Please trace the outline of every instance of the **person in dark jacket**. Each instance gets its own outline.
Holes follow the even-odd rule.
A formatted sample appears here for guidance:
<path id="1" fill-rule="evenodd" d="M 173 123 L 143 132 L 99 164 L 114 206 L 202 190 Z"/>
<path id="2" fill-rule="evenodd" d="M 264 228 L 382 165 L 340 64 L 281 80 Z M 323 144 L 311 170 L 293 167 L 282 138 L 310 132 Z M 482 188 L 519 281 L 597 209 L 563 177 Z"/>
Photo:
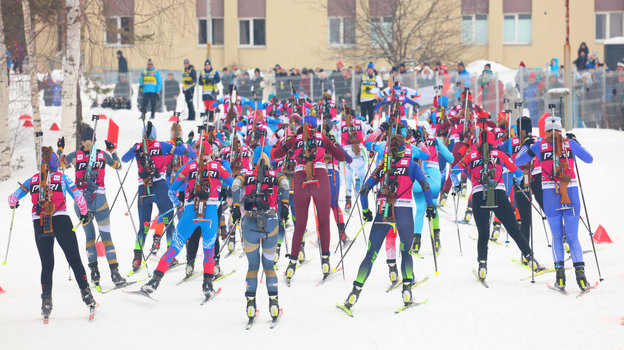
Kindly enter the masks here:
<path id="1" fill-rule="evenodd" d="M 119 76 L 123 76 L 122 75 L 127 77 L 128 70 L 128 66 L 127 61 L 123 54 L 121 50 L 117 50 L 116 56 L 118 61 L 118 72 Z"/>
<path id="2" fill-rule="evenodd" d="M 178 81 L 174 79 L 173 73 L 169 73 L 166 81 L 165 79 L 164 90 L 164 101 L 167 111 L 175 111 L 177 104 L 177 99 L 180 93 L 180 86 Z"/>

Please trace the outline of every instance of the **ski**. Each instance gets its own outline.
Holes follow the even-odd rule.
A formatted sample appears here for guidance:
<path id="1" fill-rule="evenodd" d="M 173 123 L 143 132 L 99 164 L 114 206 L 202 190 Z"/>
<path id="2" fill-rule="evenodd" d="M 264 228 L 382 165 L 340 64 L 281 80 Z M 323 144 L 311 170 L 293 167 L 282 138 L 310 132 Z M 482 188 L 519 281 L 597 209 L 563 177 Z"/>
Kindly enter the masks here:
<path id="1" fill-rule="evenodd" d="M 222 274 L 217 277 L 212 281 L 215 282 L 216 282 L 221 280 L 225 278 L 230 276 L 236 272 L 236 269 L 233 269 L 232 271 L 226 274 Z"/>
<path id="2" fill-rule="evenodd" d="M 96 308 L 100 305 L 98 304 L 94 305 L 96 306 L 91 306 L 89 309 L 89 315 L 88 320 L 91 321 L 94 319 Z"/>
<path id="3" fill-rule="evenodd" d="M 548 283 L 545 285 L 550 289 L 559 293 L 566 296 L 568 295 L 568 293 L 565 289 L 565 286 L 564 288 L 560 288 L 555 286 L 553 286 Z"/>
<path id="4" fill-rule="evenodd" d="M 427 274 L 424 279 L 420 281 L 418 281 L 412 284 L 411 289 L 413 289 L 419 286 L 425 282 L 428 281 L 429 277 Z"/>
<path id="5" fill-rule="evenodd" d="M 178 286 L 195 278 L 201 275 L 203 275 L 203 272 L 196 272 L 198 273 L 193 273 L 195 274 L 185 276 L 180 282 L 176 283 L 176 286 Z"/>
<path id="6" fill-rule="evenodd" d="M 588 293 L 593 289 L 594 289 L 598 286 L 599 282 L 596 282 L 594 285 L 590 286 L 585 290 L 580 292 L 576 297 L 578 298 L 583 296 L 584 295 Z"/>
<path id="7" fill-rule="evenodd" d="M 137 281 L 131 281 L 123 283 L 123 284 L 117 285 L 114 287 L 100 292 L 103 294 L 105 294 L 113 291 L 116 290 L 141 282 L 142 282 L 148 279 L 148 277 L 145 278 Z"/>
<path id="8" fill-rule="evenodd" d="M 283 314 L 283 309 L 280 308 L 279 313 L 279 314 L 276 318 L 271 320 L 270 327 L 268 328 L 273 329 L 276 327 L 280 320 Z"/>
<path id="9" fill-rule="evenodd" d="M 514 258 L 510 259 L 515 263 L 529 270 L 531 270 L 531 268 L 527 265 L 529 264 L 525 264 L 521 261 Z M 540 269 L 535 272 L 538 273 L 545 270 L 549 270 L 548 269 L 542 266 L 540 266 Z"/>
<path id="10" fill-rule="evenodd" d="M 489 288 L 489 286 L 485 280 L 480 278 L 480 277 L 476 269 L 474 269 L 472 270 L 474 275 L 477 279 L 485 288 Z"/>
<path id="11" fill-rule="evenodd" d="M 316 284 L 317 287 L 323 284 L 327 281 L 335 276 L 341 271 L 342 271 L 342 266 L 341 268 L 335 269 L 334 269 L 329 273 L 328 274 L 323 276 L 321 280 Z"/>
<path id="12" fill-rule="evenodd" d="M 205 304 L 211 300 L 215 297 L 219 295 L 221 291 L 221 288 L 218 288 L 215 292 L 214 294 L 209 294 L 205 296 L 203 300 L 200 304 L 200 306 L 204 305 Z"/>
<path id="13" fill-rule="evenodd" d="M 148 293 L 142 290 L 134 291 L 129 291 L 123 290 L 123 292 L 130 294 L 143 296 L 155 302 L 158 302 L 158 300 L 154 298 Z"/>
<path id="14" fill-rule="evenodd" d="M 140 269 L 135 270 L 131 270 L 127 275 L 127 277 L 131 277 L 133 275 L 137 273 L 143 269 L 144 269 L 145 263 L 142 263 L 140 267 L 138 268 Z"/>
<path id="15" fill-rule="evenodd" d="M 397 279 L 397 281 L 396 281 L 390 285 L 390 287 L 386 289 L 386 293 L 387 293 L 395 289 L 403 283 L 401 281 Z"/>
<path id="16" fill-rule="evenodd" d="M 307 264 L 315 259 L 314 257 L 301 261 L 298 261 L 297 265 L 297 269 L 301 267 L 302 266 Z"/>
<path id="17" fill-rule="evenodd" d="M 338 304 L 337 302 L 336 307 L 338 308 L 345 312 L 348 316 L 353 317 L 355 317 L 354 316 L 351 310 L 343 304 Z"/>
<path id="18" fill-rule="evenodd" d="M 100 285 L 98 284 L 93 283 L 93 285 L 92 283 L 94 289 L 99 292 L 102 293 L 102 289 Z"/>
<path id="19" fill-rule="evenodd" d="M 416 257 L 420 259 L 424 259 L 424 255 L 423 257 L 420 253 L 412 253 L 412 256 Z"/>
<path id="20" fill-rule="evenodd" d="M 254 317 L 250 317 L 245 327 L 246 330 L 250 330 L 253 326 L 255 321 L 257 318 L 259 314 L 259 310 L 256 310 L 255 316 Z"/>
<path id="21" fill-rule="evenodd" d="M 557 271 L 553 268 L 547 268 L 545 269 L 535 273 L 534 276 L 538 276 L 544 274 L 553 272 Z M 528 276 L 521 279 L 521 281 L 523 281 L 528 280 L 532 278 L 532 276 Z M 570 270 L 573 268 L 571 267 L 566 267 L 565 270 Z"/>
<path id="22" fill-rule="evenodd" d="M 228 251 L 228 254 L 223 258 L 227 258 L 229 257 L 235 253 L 236 253 L 240 250 L 239 249 L 238 247 L 230 251 Z M 244 254 L 244 250 L 242 253 Z"/>
<path id="23" fill-rule="evenodd" d="M 426 282 L 429 278 L 428 274 L 426 277 L 419 281 L 417 281 L 411 285 L 411 289 L 413 289 Z M 386 291 L 387 292 L 389 292 L 395 289 L 402 284 L 402 282 L 397 280 L 397 282 L 396 282 L 389 287 Z"/>
<path id="24" fill-rule="evenodd" d="M 401 312 L 412 308 L 424 304 L 429 300 L 427 299 L 421 302 L 412 302 L 406 305 L 404 305 L 400 308 L 395 311 L 395 314 L 399 314 Z"/>
<path id="25" fill-rule="evenodd" d="M 497 241 L 494 241 L 488 238 L 488 241 L 495 244 L 503 246 L 505 244 Z M 478 241 L 478 237 L 473 235 L 474 234 L 470 234 L 469 237 L 471 239 L 475 241 Z"/>

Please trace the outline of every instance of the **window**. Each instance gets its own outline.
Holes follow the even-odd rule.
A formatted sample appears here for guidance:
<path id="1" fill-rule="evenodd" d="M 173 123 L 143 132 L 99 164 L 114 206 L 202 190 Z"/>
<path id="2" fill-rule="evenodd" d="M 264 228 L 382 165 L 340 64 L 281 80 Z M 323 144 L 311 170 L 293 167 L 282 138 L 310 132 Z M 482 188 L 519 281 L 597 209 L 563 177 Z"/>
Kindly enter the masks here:
<path id="1" fill-rule="evenodd" d="M 595 13 L 595 40 L 600 41 L 611 38 L 623 36 L 624 31 L 623 24 L 624 12 L 607 12 L 603 13 Z"/>
<path id="2" fill-rule="evenodd" d="M 349 47 L 354 46 L 355 42 L 355 22 L 354 18 L 350 17 L 329 17 L 329 46 L 334 48 L 345 47 Z"/>
<path id="3" fill-rule="evenodd" d="M 239 46 L 255 47 L 256 46 L 261 47 L 266 45 L 265 18 L 256 18 L 254 19 L 239 19 Z"/>
<path id="4" fill-rule="evenodd" d="M 461 40 L 463 45 L 487 45 L 488 41 L 488 22 L 487 15 L 481 14 L 475 15 L 466 15 L 462 16 L 462 25 Z"/>
<path id="5" fill-rule="evenodd" d="M 370 43 L 371 47 L 376 48 L 380 48 L 388 45 L 388 44 L 393 42 L 393 17 L 372 17 L 370 25 Z"/>
<path id="6" fill-rule="evenodd" d="M 503 38 L 504 44 L 512 44 L 510 45 L 518 44 L 520 45 L 531 44 L 532 40 L 532 33 L 531 14 L 505 14 L 504 16 L 503 31 L 504 29 Z"/>
<path id="7" fill-rule="evenodd" d="M 119 17 L 115 16 L 113 17 L 106 17 L 106 45 L 124 46 L 128 46 L 133 45 L 134 37 L 134 17 Z"/>
<path id="8" fill-rule="evenodd" d="M 222 46 L 224 43 L 224 18 L 210 18 L 211 25 L 208 29 L 206 18 L 198 18 L 198 45 L 203 46 L 210 42 L 212 46 Z M 212 39 L 208 42 L 208 38 Z"/>

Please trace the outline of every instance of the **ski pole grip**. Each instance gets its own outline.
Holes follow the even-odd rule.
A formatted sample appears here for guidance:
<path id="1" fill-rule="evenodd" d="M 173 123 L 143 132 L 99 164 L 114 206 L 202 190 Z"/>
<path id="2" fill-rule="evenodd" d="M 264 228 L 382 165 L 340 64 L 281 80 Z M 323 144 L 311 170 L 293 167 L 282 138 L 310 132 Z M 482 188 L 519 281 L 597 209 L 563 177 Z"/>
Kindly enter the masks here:
<path id="1" fill-rule="evenodd" d="M 92 121 L 99 120 L 99 115 L 95 114 L 92 114 Z"/>

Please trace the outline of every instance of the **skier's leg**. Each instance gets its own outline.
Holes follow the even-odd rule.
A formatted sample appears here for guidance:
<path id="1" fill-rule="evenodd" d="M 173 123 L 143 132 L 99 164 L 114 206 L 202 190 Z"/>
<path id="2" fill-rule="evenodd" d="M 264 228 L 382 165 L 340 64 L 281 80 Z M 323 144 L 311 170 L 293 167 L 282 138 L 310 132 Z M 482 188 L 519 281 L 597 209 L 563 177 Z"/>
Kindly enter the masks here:
<path id="1" fill-rule="evenodd" d="M 354 165 L 345 163 L 345 173 L 346 171 L 345 178 L 345 186 L 346 196 L 348 197 L 352 197 L 353 184 L 354 178 Z"/>
<path id="2" fill-rule="evenodd" d="M 483 199 L 483 192 L 476 192 L 472 197 L 474 201 L 473 209 L 474 207 L 473 215 L 474 219 L 478 232 L 478 261 L 487 261 L 488 249 L 489 234 L 489 230 L 490 210 L 482 208 L 480 207 L 486 203 Z"/>
<path id="3" fill-rule="evenodd" d="M 214 276 L 215 264 L 215 242 L 217 237 L 218 225 L 217 223 L 218 217 L 217 213 L 218 209 L 218 205 L 210 205 L 212 204 L 206 206 L 204 218 L 212 221 L 208 222 L 201 222 L 200 225 L 202 231 L 204 258 L 203 266 L 205 279 L 207 275 Z"/>
<path id="4" fill-rule="evenodd" d="M 413 227 L 413 222 L 412 207 L 395 207 L 396 226 L 400 240 L 400 246 L 402 262 L 401 263 L 401 271 L 403 278 L 403 282 L 413 282 L 413 260 L 410 251 L 414 237 L 411 231 Z"/>
<path id="5" fill-rule="evenodd" d="M 578 187 L 568 187 L 568 194 L 571 201 L 573 209 L 568 209 L 563 211 L 563 218 L 565 226 L 565 235 L 570 248 L 570 252 L 572 259 L 576 266 L 579 264 L 583 263 L 583 251 L 578 238 L 579 216 L 581 208 L 578 193 Z"/>
<path id="6" fill-rule="evenodd" d="M 269 295 L 277 295 L 278 291 L 278 280 L 273 263 L 276 250 L 277 240 L 277 232 L 278 220 L 276 216 L 267 218 L 265 229 L 266 231 L 270 232 L 267 236 L 262 238 L 262 263 L 266 279 L 267 290 Z"/>
<path id="7" fill-rule="evenodd" d="M 151 220 L 151 216 L 153 197 L 154 196 L 144 197 L 145 191 L 145 186 L 140 184 L 138 191 L 137 207 L 139 222 L 139 226 L 137 235 L 137 239 L 135 245 L 135 250 L 141 250 L 144 248 L 146 235 L 149 231 L 149 226 L 145 225 L 145 222 Z"/>
<path id="8" fill-rule="evenodd" d="M 43 230 L 39 219 L 34 219 L 33 222 L 35 237 L 35 241 L 39 254 L 41 265 L 41 271 L 40 280 L 42 291 L 42 296 L 49 297 L 51 296 L 53 281 L 53 273 L 55 260 L 54 259 L 54 235 L 50 234 L 43 234 Z"/>
<path id="9" fill-rule="evenodd" d="M 330 251 L 330 213 L 331 209 L 330 200 L 330 186 L 328 177 L 325 170 L 321 169 L 317 169 L 315 178 L 318 180 L 318 186 L 311 189 L 316 208 L 322 254 L 325 255 L 329 255 Z"/>
<path id="10" fill-rule="evenodd" d="M 532 221 L 532 211 L 531 204 L 519 189 L 515 189 L 514 194 L 515 203 L 519 211 L 521 220 L 520 229 L 523 234 L 528 241 L 530 241 L 530 236 L 531 234 L 530 229 Z M 527 191 L 523 192 L 528 196 L 531 194 Z"/>
<path id="11" fill-rule="evenodd" d="M 171 201 L 168 196 L 168 186 L 166 181 L 154 181 L 153 192 L 156 196 L 156 203 L 159 211 L 159 215 L 161 215 L 174 207 Z M 173 224 L 174 212 L 170 211 L 162 218 L 165 226 L 168 226 L 166 231 L 167 235 L 167 245 L 169 246 L 171 242 L 173 236 L 174 228 Z M 216 228 L 216 222 L 215 225 Z"/>
<path id="12" fill-rule="evenodd" d="M 242 218 L 241 226 L 243 237 L 243 246 L 248 262 L 248 270 L 245 278 L 246 286 L 245 295 L 249 297 L 253 297 L 256 295 L 257 287 L 257 278 L 260 262 L 260 254 L 259 250 L 260 238 L 260 233 L 256 231 L 256 222 L 257 221 L 246 215 Z"/>
<path id="13" fill-rule="evenodd" d="M 115 247 L 113 243 L 112 238 L 110 231 L 110 215 L 108 203 L 107 203 L 105 194 L 96 194 L 96 202 L 99 209 L 95 213 L 95 219 L 97 222 L 100 235 L 105 248 L 106 257 L 109 264 L 117 264 L 116 252 Z"/>
<path id="14" fill-rule="evenodd" d="M 176 230 L 171 243 L 161 258 L 156 269 L 158 271 L 164 274 L 170 267 L 174 259 L 181 250 L 188 238 L 197 228 L 198 224 L 192 222 L 196 215 L 192 204 L 186 205 L 186 206 L 181 218 L 177 225 Z"/>
<path id="15" fill-rule="evenodd" d="M 516 220 L 514 209 L 509 201 L 506 193 L 502 190 L 494 190 L 497 208 L 493 210 L 496 215 L 509 234 L 516 243 L 522 254 L 526 257 L 530 256 L 532 252 L 529 242 L 525 236 L 521 233 Z"/>
<path id="16" fill-rule="evenodd" d="M 383 220 L 383 215 L 377 213 L 369 238 L 369 245 L 365 256 L 361 264 L 360 264 L 354 285 L 362 286 L 368 277 L 372 268 L 387 232 L 389 225 L 379 223 Z"/>
<path id="17" fill-rule="evenodd" d="M 305 176 L 304 172 L 296 172 L 293 179 L 295 210 L 297 219 L 295 223 L 295 227 L 292 240 L 291 252 L 290 257 L 296 259 L 298 256 L 303 238 L 306 229 L 308 218 L 308 213 L 311 195 L 311 187 L 318 186 L 313 183 L 302 187 Z"/>
<path id="18" fill-rule="evenodd" d="M 66 215 L 60 215 L 56 216 L 53 216 L 52 221 L 53 219 L 54 234 L 65 255 L 66 259 L 74 273 L 74 275 L 80 289 L 88 288 L 89 286 L 84 266 L 81 261 L 77 239 L 74 231 L 72 231 L 73 226 L 70 218 Z"/>
<path id="19" fill-rule="evenodd" d="M 84 226 L 81 225 L 85 233 L 86 243 L 86 248 L 88 263 L 92 263 L 97 262 L 97 252 L 95 244 L 95 240 L 96 238 L 94 225 L 92 220 Z M 80 211 L 77 205 L 74 203 L 74 208 L 77 216 L 80 216 Z"/>
<path id="20" fill-rule="evenodd" d="M 189 238 L 186 243 L 187 261 L 195 261 L 197 252 L 198 251 L 199 241 L 201 237 L 201 230 L 198 225 L 198 227 L 196 227 L 192 234 Z"/>

